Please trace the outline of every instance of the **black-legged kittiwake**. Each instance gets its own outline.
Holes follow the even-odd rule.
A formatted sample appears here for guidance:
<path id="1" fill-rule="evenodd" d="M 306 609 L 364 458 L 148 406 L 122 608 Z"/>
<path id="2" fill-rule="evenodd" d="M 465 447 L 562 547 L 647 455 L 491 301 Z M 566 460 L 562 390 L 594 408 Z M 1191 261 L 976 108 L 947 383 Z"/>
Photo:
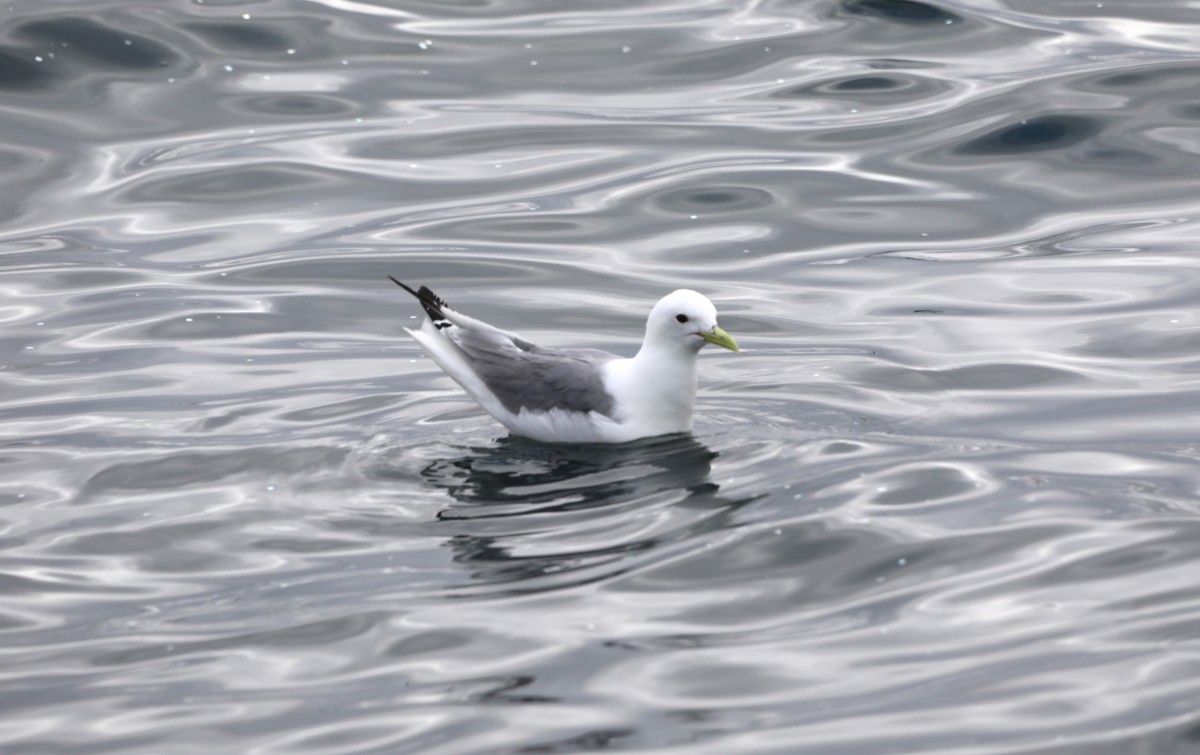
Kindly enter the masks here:
<path id="1" fill-rule="evenodd" d="M 482 408 L 514 434 L 546 442 L 587 443 L 612 443 L 692 430 L 693 407 L 697 384 L 697 354 L 708 342 L 737 352 L 735 340 L 717 325 L 717 310 L 705 296 L 688 289 L 677 290 L 658 301 L 648 317 L 644 341 L 636 356 L 629 359 L 595 349 L 559 349 L 539 347 L 528 340 L 455 311 L 424 285 L 416 290 L 389 276 L 391 280 L 417 298 L 428 317 L 418 330 L 405 329 Z"/>

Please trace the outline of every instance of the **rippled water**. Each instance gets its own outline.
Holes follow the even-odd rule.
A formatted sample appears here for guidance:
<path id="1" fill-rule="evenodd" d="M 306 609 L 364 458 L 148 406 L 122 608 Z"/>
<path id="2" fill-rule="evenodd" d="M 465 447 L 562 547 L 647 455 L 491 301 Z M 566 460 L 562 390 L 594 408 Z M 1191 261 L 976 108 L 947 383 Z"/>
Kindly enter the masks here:
<path id="1" fill-rule="evenodd" d="M 842 0 L 727 2 L 712 0 L 202 0 L 17 2 L 0 9 L 0 167 L 0 747 L 5 753 L 368 752 L 1188 753 L 1200 750 L 1200 264 L 1200 17 L 1194 1 Z M 428 284 L 462 309 L 551 345 L 578 344 L 632 353 L 650 302 L 679 285 L 710 294 L 744 353 L 704 353 L 696 433 L 608 448 L 553 447 L 505 437 L 400 331 L 419 311 L 384 275 Z"/>

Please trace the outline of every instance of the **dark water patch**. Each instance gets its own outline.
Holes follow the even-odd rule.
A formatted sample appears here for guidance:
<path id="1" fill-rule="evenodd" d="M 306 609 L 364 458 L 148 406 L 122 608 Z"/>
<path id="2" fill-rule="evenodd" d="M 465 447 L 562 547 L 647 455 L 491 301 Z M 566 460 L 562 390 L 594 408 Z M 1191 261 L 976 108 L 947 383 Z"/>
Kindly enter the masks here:
<path id="1" fill-rule="evenodd" d="M 185 24 L 183 28 L 211 44 L 218 49 L 233 52 L 243 52 L 257 55 L 285 52 L 290 48 L 295 48 L 298 43 L 280 31 L 278 25 L 271 25 L 243 20 L 232 22 L 194 22 Z"/>
<path id="2" fill-rule="evenodd" d="M 15 36 L 48 45 L 54 49 L 57 57 L 67 60 L 77 56 L 87 58 L 91 63 L 112 68 L 135 70 L 149 70 L 167 67 L 179 61 L 179 56 L 167 47 L 147 37 L 122 29 L 109 26 L 88 18 L 68 17 L 30 21 L 18 25 L 14 32 Z"/>
<path id="3" fill-rule="evenodd" d="M 838 441 L 833 441 L 822 445 L 816 453 L 820 455 L 833 456 L 841 456 L 851 454 L 856 454 L 866 450 L 866 446 L 858 442 Z"/>
<path id="4" fill-rule="evenodd" d="M 869 68 L 880 70 L 908 70 L 935 69 L 943 66 L 939 63 L 931 61 L 912 59 L 881 58 L 877 59 L 867 59 L 862 62 Z"/>
<path id="5" fill-rule="evenodd" d="M 842 80 L 825 86 L 831 91 L 886 91 L 906 87 L 908 83 L 894 77 L 870 76 L 872 77 L 858 77 Z"/>
<path id="6" fill-rule="evenodd" d="M 272 538 L 255 541 L 248 543 L 248 547 L 271 553 L 309 554 L 328 553 L 351 550 L 362 545 L 353 541 L 327 538 Z"/>
<path id="7" fill-rule="evenodd" d="M 1097 117 L 1057 114 L 1023 119 L 1018 122 L 991 128 L 985 133 L 955 147 L 955 153 L 970 156 L 988 156 L 1022 154 L 1064 149 L 1094 137 L 1101 132 L 1104 121 Z"/>
<path id="8" fill-rule="evenodd" d="M 325 95 L 303 94 L 285 94 L 228 98 L 224 101 L 224 105 L 233 111 L 246 114 L 277 116 L 291 118 L 322 118 L 348 115 L 358 111 L 358 105 L 345 99 Z"/>
<path id="9" fill-rule="evenodd" d="M 963 21 L 962 17 L 935 5 L 914 0 L 842 0 L 840 6 L 843 12 L 852 15 L 875 17 L 906 24 L 943 24 Z"/>
<path id="10" fill-rule="evenodd" d="M 700 213 L 721 215 L 765 208 L 778 203 L 778 199 L 770 192 L 759 188 L 731 185 L 707 185 L 703 187 L 681 188 L 673 188 L 647 196 L 647 201 L 660 210 L 677 213 Z"/>
<path id="11" fill-rule="evenodd" d="M 454 651 L 469 645 L 474 641 L 473 633 L 446 629 L 442 630 L 418 633 L 395 641 L 385 649 L 384 654 L 390 656 L 402 658 L 409 658 L 432 654 L 439 654 L 449 651 Z"/>
<path id="12" fill-rule="evenodd" d="M 180 177 L 162 178 L 149 178 L 122 192 L 124 201 L 140 203 L 169 202 L 204 202 L 226 204 L 244 203 L 249 200 L 262 200 L 268 197 L 281 198 L 299 191 L 312 191 L 322 186 L 332 185 L 328 175 L 316 169 L 292 165 L 261 165 L 242 167 L 229 167 L 200 171 Z"/>
<path id="13" fill-rule="evenodd" d="M 0 89 L 19 91 L 32 91 L 45 88 L 54 78 L 49 65 L 39 64 L 35 59 L 36 53 L 31 51 L 19 53 L 0 49 Z"/>
<path id="14" fill-rule="evenodd" d="M 1196 104 L 1177 106 L 1176 111 L 1181 117 L 1194 120 L 1200 120 L 1200 103 Z"/>
<path id="15" fill-rule="evenodd" d="M 1094 163 L 1108 163 L 1135 168 L 1153 168 L 1161 163 L 1160 159 L 1148 152 L 1127 148 L 1111 147 L 1085 150 L 1080 156 L 1083 161 Z"/>
<path id="16" fill-rule="evenodd" d="M 1089 91 L 1131 91 L 1140 99 L 1150 93 L 1175 92 L 1185 93 L 1194 91 L 1194 84 L 1200 73 L 1200 68 L 1194 65 L 1158 64 L 1158 65 L 1113 73 L 1104 73 L 1091 76 L 1080 80 L 1080 88 Z"/>
<path id="17" fill-rule="evenodd" d="M 791 100 L 837 102 L 863 107 L 886 106 L 921 101 L 945 96 L 952 88 L 947 82 L 912 75 L 893 74 L 887 75 L 838 77 L 784 88 L 771 93 L 771 97 Z"/>
<path id="18" fill-rule="evenodd" d="M 585 218 L 569 218 L 559 217 L 536 219 L 516 217 L 467 220 L 451 224 L 443 224 L 443 229 L 451 235 L 463 237 L 484 237 L 502 239 L 513 239 L 534 242 L 551 242 L 557 240 L 594 238 L 595 234 L 605 229 L 605 224 L 594 220 L 590 221 Z"/>

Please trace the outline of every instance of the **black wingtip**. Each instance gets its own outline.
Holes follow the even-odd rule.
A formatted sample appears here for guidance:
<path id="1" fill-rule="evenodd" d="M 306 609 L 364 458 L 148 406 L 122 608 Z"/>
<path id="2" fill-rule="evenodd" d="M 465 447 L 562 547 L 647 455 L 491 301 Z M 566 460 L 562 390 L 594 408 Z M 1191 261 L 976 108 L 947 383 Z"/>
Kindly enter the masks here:
<path id="1" fill-rule="evenodd" d="M 402 282 L 390 275 L 387 275 L 387 278 L 397 285 L 401 287 L 407 291 L 415 297 L 420 298 L 420 296 L 417 291 L 416 291 Z"/>
<path id="2" fill-rule="evenodd" d="M 446 317 L 441 308 L 450 306 L 427 287 L 423 285 L 415 290 L 392 276 L 387 274 L 387 278 L 397 285 L 403 288 L 417 299 L 428 316 L 437 324 L 439 328 L 449 326 L 448 322 L 444 325 L 439 324 L 446 321 Z"/>

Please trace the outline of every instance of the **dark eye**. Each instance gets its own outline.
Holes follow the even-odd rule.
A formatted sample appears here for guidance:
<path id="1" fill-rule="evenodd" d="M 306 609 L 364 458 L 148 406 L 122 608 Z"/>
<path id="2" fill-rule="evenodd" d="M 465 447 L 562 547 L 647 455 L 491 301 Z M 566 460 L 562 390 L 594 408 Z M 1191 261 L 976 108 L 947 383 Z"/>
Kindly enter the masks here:
<path id="1" fill-rule="evenodd" d="M 688 317 L 683 314 L 678 314 L 675 319 L 681 323 L 688 323 Z"/>

